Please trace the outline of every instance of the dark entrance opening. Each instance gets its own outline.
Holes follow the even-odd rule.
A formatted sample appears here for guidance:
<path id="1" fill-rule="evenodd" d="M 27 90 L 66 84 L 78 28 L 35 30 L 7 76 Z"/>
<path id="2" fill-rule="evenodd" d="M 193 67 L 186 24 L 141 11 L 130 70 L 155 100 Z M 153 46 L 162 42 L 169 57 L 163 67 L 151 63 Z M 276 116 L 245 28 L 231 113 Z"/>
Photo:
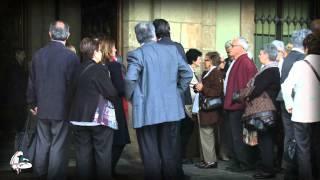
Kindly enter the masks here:
<path id="1" fill-rule="evenodd" d="M 109 37 L 113 39 L 117 42 L 117 46 L 119 47 L 120 37 L 120 31 L 121 9 L 121 5 L 120 1 L 116 0 L 89 0 L 91 1 L 85 0 L 81 0 L 81 17 L 82 21 L 81 30 L 81 35 L 82 37 L 94 35 L 95 36 L 103 35 Z"/>

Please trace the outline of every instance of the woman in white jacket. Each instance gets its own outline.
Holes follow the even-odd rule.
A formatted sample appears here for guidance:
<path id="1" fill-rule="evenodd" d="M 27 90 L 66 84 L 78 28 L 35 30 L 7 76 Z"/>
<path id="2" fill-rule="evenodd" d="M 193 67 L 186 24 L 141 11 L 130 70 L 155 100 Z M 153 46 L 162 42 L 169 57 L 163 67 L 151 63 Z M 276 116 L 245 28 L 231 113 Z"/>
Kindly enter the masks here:
<path id="1" fill-rule="evenodd" d="M 282 85 L 283 96 L 287 111 L 292 114 L 292 118 L 294 130 L 294 134 L 297 145 L 296 153 L 299 169 L 299 180 L 314 180 L 320 178 L 320 119 L 319 103 L 320 91 L 320 82 L 319 78 L 320 68 L 320 37 L 310 33 L 305 39 L 303 43 L 305 51 L 307 55 L 304 60 L 298 61 L 294 64 L 286 80 Z M 317 165 L 315 172 L 312 172 L 313 163 Z"/>

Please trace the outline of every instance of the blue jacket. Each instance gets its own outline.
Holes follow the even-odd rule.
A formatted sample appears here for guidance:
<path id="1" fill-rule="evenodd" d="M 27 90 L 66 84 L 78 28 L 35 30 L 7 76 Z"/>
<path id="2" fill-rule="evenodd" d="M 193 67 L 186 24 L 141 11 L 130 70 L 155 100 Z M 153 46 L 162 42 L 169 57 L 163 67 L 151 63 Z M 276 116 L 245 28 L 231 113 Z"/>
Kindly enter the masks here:
<path id="1" fill-rule="evenodd" d="M 192 71 L 189 66 L 184 60 L 174 45 L 166 45 L 158 43 L 152 41 L 147 43 L 140 47 L 128 53 L 127 62 L 128 60 L 128 69 L 126 77 L 126 96 L 128 100 L 132 101 L 132 115 L 134 128 L 140 128 L 144 126 L 157 124 L 167 122 L 179 121 L 185 117 L 184 108 L 182 97 L 183 92 L 188 88 L 193 75 Z"/>

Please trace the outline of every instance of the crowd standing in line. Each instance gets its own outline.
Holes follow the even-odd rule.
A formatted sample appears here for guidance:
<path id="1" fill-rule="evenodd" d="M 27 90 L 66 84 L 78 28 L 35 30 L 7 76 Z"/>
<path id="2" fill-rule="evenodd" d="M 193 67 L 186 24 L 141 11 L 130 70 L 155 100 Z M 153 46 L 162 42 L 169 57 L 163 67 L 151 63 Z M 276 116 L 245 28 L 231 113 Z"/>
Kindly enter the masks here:
<path id="1" fill-rule="evenodd" d="M 223 59 L 217 51 L 207 52 L 202 60 L 202 51 L 192 48 L 185 53 L 182 45 L 171 40 L 169 23 L 164 19 L 156 19 L 152 22 L 140 22 L 135 27 L 135 34 L 140 47 L 128 52 L 127 57 L 128 66 L 125 68 L 116 52 L 116 44 L 112 37 L 84 37 L 80 44 L 81 65 L 73 45 L 65 44 L 70 35 L 68 24 L 62 21 L 53 22 L 49 28 L 50 42 L 34 54 L 30 68 L 26 100 L 32 113 L 37 116 L 36 155 L 32 160 L 34 174 L 41 179 L 66 179 L 70 131 L 75 143 L 77 175 L 80 179 L 110 179 L 116 175 L 115 168 L 126 144 L 130 143 L 128 128 L 127 102 L 132 104 L 132 124 L 136 132 L 141 157 L 144 167 L 144 179 L 184 179 L 183 163 L 194 163 L 197 168 L 217 168 L 220 160 L 229 161 L 226 171 L 241 172 L 257 169 L 253 175 L 254 179 L 263 179 L 274 178 L 282 168 L 285 180 L 316 180 L 320 178 L 319 131 L 320 115 L 317 107 L 319 100 L 320 20 L 314 20 L 311 24 L 311 30 L 307 29 L 296 30 L 291 35 L 290 43 L 286 47 L 283 41 L 275 40 L 264 45 L 259 54 L 259 59 L 262 65 L 259 71 L 253 61 L 248 55 L 249 44 L 244 37 L 236 37 L 226 42 L 225 47 L 228 57 Z M 198 131 L 200 144 L 195 146 L 199 149 L 198 162 L 194 162 L 194 157 L 187 156 L 187 148 L 193 131 Z M 223 98 L 222 108 L 208 110 L 203 108 L 204 99 Z M 268 100 L 273 106 L 272 113 L 260 112 Z M 203 61 L 205 70 L 200 79 L 197 71 Z M 236 93 L 244 95 L 240 102 L 235 100 Z M 248 112 L 257 111 L 249 119 Z M 17 130 L 21 132 L 23 121 Z M 252 104 L 259 102 L 258 105 L 253 108 Z"/>

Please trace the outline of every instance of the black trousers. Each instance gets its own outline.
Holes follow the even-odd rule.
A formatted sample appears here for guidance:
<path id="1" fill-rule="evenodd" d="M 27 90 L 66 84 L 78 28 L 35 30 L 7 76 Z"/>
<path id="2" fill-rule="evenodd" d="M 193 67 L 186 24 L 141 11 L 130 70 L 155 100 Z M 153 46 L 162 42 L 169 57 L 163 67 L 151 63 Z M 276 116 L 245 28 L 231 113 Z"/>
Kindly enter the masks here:
<path id="1" fill-rule="evenodd" d="M 297 144 L 297 152 L 296 152 L 298 162 L 299 180 L 318 180 L 320 177 L 319 175 L 320 171 L 320 136 L 320 122 L 314 123 L 305 123 L 293 122 L 294 131 L 295 137 Z"/>
<path id="2" fill-rule="evenodd" d="M 112 150 L 113 136 L 114 130 L 108 127 L 104 126 L 91 126 L 93 127 L 85 126 L 73 126 L 73 130 L 75 145 L 76 152 L 77 170 L 77 174 L 79 179 L 87 179 L 85 180 L 94 179 L 102 179 L 106 180 L 111 179 Z"/>
<path id="3" fill-rule="evenodd" d="M 112 150 L 112 174 L 115 174 L 115 169 L 118 162 L 125 147 L 125 145 L 114 145 L 113 143 Z"/>
<path id="4" fill-rule="evenodd" d="M 180 142 L 179 138 L 180 134 L 180 127 L 179 122 L 168 122 L 154 125 L 146 126 L 136 129 L 137 137 L 139 145 L 141 157 L 144 165 L 144 180 L 160 180 L 164 179 L 166 180 L 181 179 L 179 172 L 180 163 Z"/>
<path id="5" fill-rule="evenodd" d="M 227 111 L 227 115 L 229 126 L 230 135 L 231 139 L 230 148 L 232 159 L 236 165 L 237 164 L 238 164 L 242 166 L 249 166 L 248 157 L 248 147 L 244 144 L 242 131 L 243 129 L 241 119 L 243 113 L 242 109 L 237 111 Z"/>
<path id="6" fill-rule="evenodd" d="M 258 147 L 260 152 L 261 164 L 261 170 L 268 173 L 274 173 L 274 161 L 273 144 L 274 146 L 273 138 L 273 134 L 274 130 L 272 129 L 267 130 L 269 131 L 263 132 L 258 132 L 258 140 L 259 142 Z"/>
<path id="7" fill-rule="evenodd" d="M 283 124 L 284 132 L 284 145 L 283 143 L 284 153 L 285 153 L 288 148 L 288 144 L 293 138 L 294 140 L 294 132 L 293 123 L 291 120 L 291 114 L 287 112 L 284 102 L 281 102 L 280 106 L 281 108 L 281 116 Z M 283 161 L 284 173 L 285 180 L 295 180 L 297 177 L 298 173 L 297 164 L 295 160 L 286 160 L 284 157 Z"/>
<path id="8" fill-rule="evenodd" d="M 180 127 L 181 141 L 181 156 L 182 158 L 186 158 L 187 145 L 188 145 L 190 138 L 192 134 L 194 128 L 195 122 L 190 119 L 186 114 L 186 116 L 180 123 L 181 129 Z"/>
<path id="9" fill-rule="evenodd" d="M 33 170 L 36 176 L 41 177 L 45 177 L 49 180 L 66 179 L 67 167 L 68 160 L 67 156 L 68 150 L 68 128 L 69 126 L 67 122 L 62 120 L 57 120 L 39 119 L 37 122 L 36 148 L 36 154 L 34 160 Z"/>

